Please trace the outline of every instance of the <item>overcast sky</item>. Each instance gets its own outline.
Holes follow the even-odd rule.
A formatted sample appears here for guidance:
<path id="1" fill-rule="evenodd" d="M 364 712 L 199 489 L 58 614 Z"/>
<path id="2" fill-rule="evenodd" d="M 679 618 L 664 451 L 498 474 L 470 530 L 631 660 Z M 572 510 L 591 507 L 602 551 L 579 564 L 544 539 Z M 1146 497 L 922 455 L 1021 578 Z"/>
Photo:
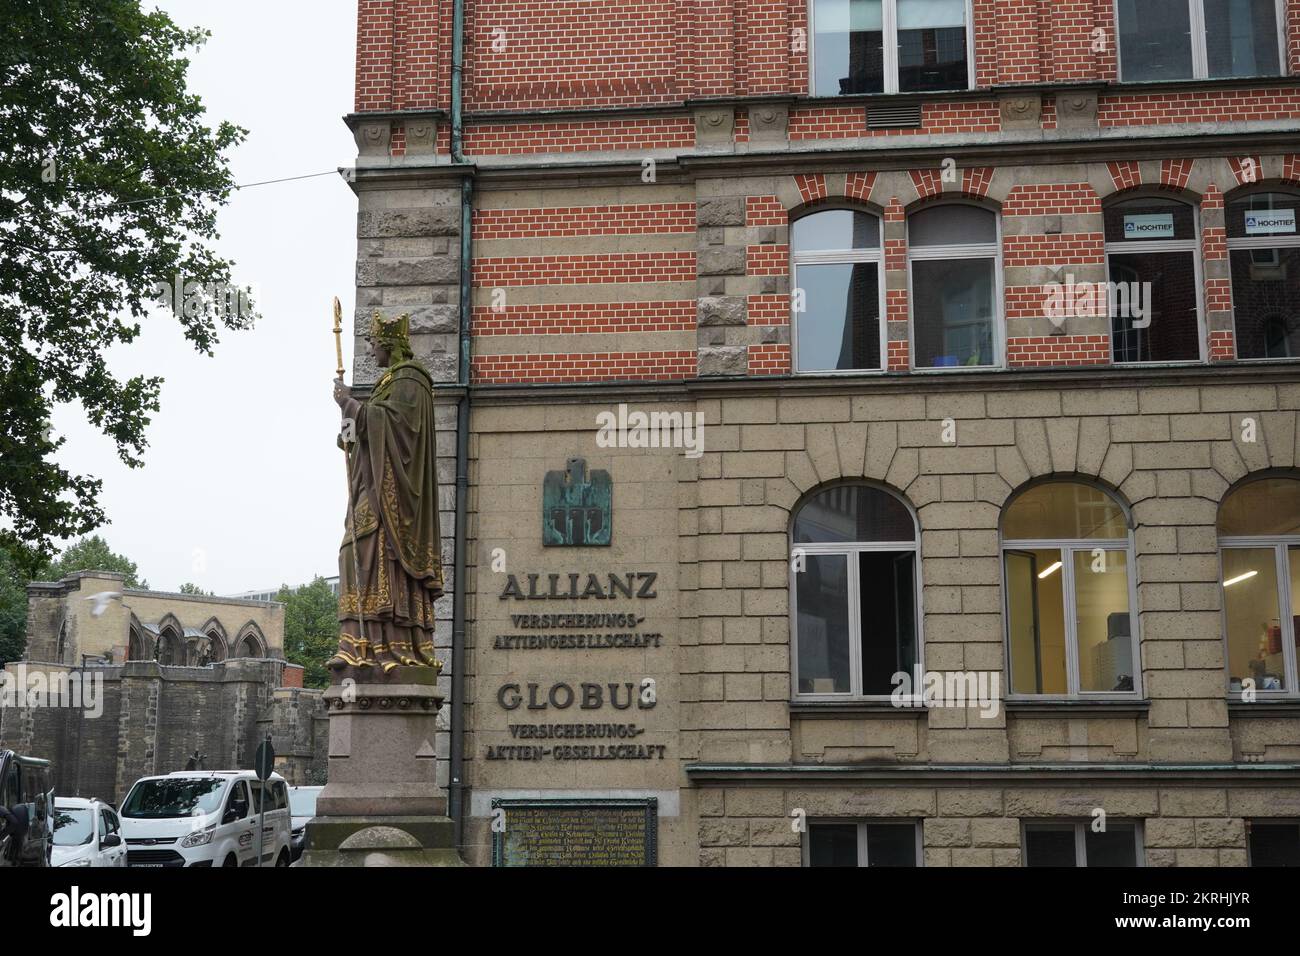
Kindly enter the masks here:
<path id="1" fill-rule="evenodd" d="M 219 594 L 305 583 L 316 575 L 334 576 L 345 508 L 344 464 L 335 445 L 339 413 L 330 396 L 335 360 L 330 299 L 336 294 L 343 303 L 345 330 L 352 326 L 356 197 L 338 175 L 257 187 L 237 192 L 220 216 L 217 252 L 235 262 L 234 281 L 252 286 L 263 319 L 253 331 L 224 333 L 212 359 L 195 352 L 183 339 L 174 320 L 159 312 L 134 343 L 111 352 L 110 363 L 118 375 L 162 374 L 161 411 L 149 425 L 145 467 L 130 470 L 117 459 L 112 443 L 87 424 L 78 407 L 58 410 L 53 425 L 68 440 L 58 456 L 65 468 L 103 478 L 102 503 L 111 522 L 99 530 L 113 549 L 135 561 L 152 589 L 174 590 L 188 580 Z M 204 26 L 213 36 L 192 59 L 189 87 L 206 103 L 211 125 L 224 118 L 249 130 L 245 143 L 230 154 L 235 181 L 241 184 L 329 170 L 355 161 L 355 144 L 341 117 L 352 109 L 356 0 L 146 0 L 145 7 L 160 6 L 182 26 Z M 345 334 L 345 365 L 351 369 L 350 335 Z"/>

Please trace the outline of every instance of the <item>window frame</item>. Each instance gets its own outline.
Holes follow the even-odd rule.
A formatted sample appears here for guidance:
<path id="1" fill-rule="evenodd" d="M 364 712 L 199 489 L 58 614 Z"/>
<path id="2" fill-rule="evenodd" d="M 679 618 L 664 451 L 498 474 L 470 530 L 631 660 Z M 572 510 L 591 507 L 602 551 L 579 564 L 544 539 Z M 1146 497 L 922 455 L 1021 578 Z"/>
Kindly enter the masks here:
<path id="1" fill-rule="evenodd" d="M 1257 865 L 1253 858 L 1251 843 L 1251 831 L 1255 823 L 1268 826 L 1289 826 L 1300 829 L 1300 817 L 1291 816 L 1279 817 L 1246 816 L 1244 820 L 1246 834 L 1247 867 L 1256 867 Z M 1265 868 L 1261 864 L 1259 868 Z"/>
<path id="2" fill-rule="evenodd" d="M 1034 702 L 1112 700 L 1141 700 L 1143 688 L 1140 624 L 1137 596 L 1134 530 L 1130 509 L 1113 492 L 1094 483 L 1067 478 L 1061 478 L 1024 485 L 1008 498 L 999 517 L 999 557 L 1002 600 L 1004 658 L 1007 689 L 1003 699 L 1009 702 Z M 1067 690 L 1066 694 L 1027 694 L 1015 692 L 1012 667 L 1010 590 L 1006 572 L 1008 551 L 1052 550 L 1062 551 L 1062 576 Z M 1080 671 L 1076 613 L 1077 609 L 1073 555 L 1076 551 L 1089 553 L 1098 548 L 1107 551 L 1125 550 L 1134 686 L 1131 691 L 1084 691 L 1079 689 Z M 1109 538 L 1081 539 L 1053 538 L 1007 539 L 1002 532 L 1007 512 L 1025 492 L 1046 484 L 1080 485 L 1104 493 L 1124 515 L 1127 534 L 1125 539 Z"/>
<path id="3" fill-rule="evenodd" d="M 1038 828 L 1059 827 L 1070 825 L 1074 826 L 1075 848 L 1075 859 L 1074 868 L 1088 868 L 1086 850 L 1086 835 L 1091 825 L 1091 821 L 1082 821 L 1076 818 L 1064 818 L 1047 817 L 1043 818 L 1024 818 L 1020 819 L 1021 855 L 1021 867 L 1030 868 L 1028 857 L 1028 830 Z M 1107 818 L 1107 824 L 1132 825 L 1134 829 L 1135 851 L 1135 868 L 1145 867 L 1145 845 L 1144 820 L 1137 818 L 1122 817 L 1113 819 Z"/>
<path id="4" fill-rule="evenodd" d="M 1001 211 L 968 199 L 956 198 L 924 202 L 915 206 L 905 217 L 908 308 L 908 350 L 909 372 L 942 374 L 997 371 L 1006 370 L 1006 333 L 1003 246 L 1003 227 Z M 993 319 L 992 325 L 993 363 L 979 366 L 922 367 L 916 366 L 916 301 L 913 265 L 916 260 L 986 259 L 992 257 L 994 277 L 992 293 Z M 975 207 L 993 216 L 995 227 L 995 240 L 989 243 L 955 244 L 916 247 L 911 241 L 911 219 L 915 214 L 945 206 L 963 206 Z"/>
<path id="5" fill-rule="evenodd" d="M 1259 357 L 1243 358 L 1236 344 L 1239 340 L 1237 318 L 1236 290 L 1232 275 L 1231 253 L 1235 251 L 1252 251 L 1261 249 L 1300 248 L 1300 224 L 1297 231 L 1292 234 L 1269 235 L 1252 237 L 1226 237 L 1228 267 L 1228 284 L 1232 315 L 1232 328 L 1234 339 L 1234 359 L 1240 362 L 1263 363 L 1283 363 L 1300 361 L 1300 355 L 1295 356 Z M 1232 204 L 1255 195 L 1276 194 L 1289 196 L 1300 203 L 1300 191 L 1277 185 L 1266 185 L 1234 190 L 1224 197 L 1224 207 L 1225 221 Z M 1300 223 L 1300 211 L 1297 211 L 1297 219 Z"/>
<path id="6" fill-rule="evenodd" d="M 807 8 L 808 26 L 808 96 L 831 99 L 858 96 L 941 96 L 951 93 L 976 90 L 975 38 L 973 24 L 973 0 L 963 0 L 967 69 L 967 84 L 963 89 L 924 91 L 899 91 L 899 49 L 897 19 L 897 0 L 882 0 L 882 33 L 884 89 L 876 93 L 819 93 L 816 88 L 816 10 L 819 0 L 808 0 Z"/>
<path id="7" fill-rule="evenodd" d="M 1144 191 L 1136 193 L 1125 192 L 1118 197 L 1112 197 L 1103 205 L 1103 220 L 1106 209 L 1142 199 L 1160 199 L 1180 203 L 1192 209 L 1193 237 L 1186 239 L 1151 239 L 1131 241 L 1119 240 L 1104 240 L 1106 281 L 1111 282 L 1111 256 L 1130 254 L 1191 252 L 1193 265 L 1193 281 L 1195 294 L 1198 353 L 1198 358 L 1151 361 L 1121 361 L 1116 358 L 1116 344 L 1113 315 L 1107 314 L 1107 334 L 1110 340 L 1110 365 L 1123 368 L 1183 367 L 1209 363 L 1204 268 L 1202 249 L 1202 226 L 1200 205 L 1181 196 L 1166 194 L 1156 195 Z"/>
<path id="8" fill-rule="evenodd" d="M 1224 549 L 1273 549 L 1278 590 L 1278 604 L 1286 685 L 1282 690 L 1255 689 L 1256 699 L 1279 701 L 1300 699 L 1300 656 L 1295 645 L 1294 614 L 1298 595 L 1292 593 L 1288 548 L 1300 549 L 1300 535 L 1219 535 L 1216 531 L 1220 602 L 1221 635 L 1224 657 L 1224 687 L 1228 701 L 1241 701 L 1243 691 L 1232 691 L 1230 686 L 1231 672 L 1227 603 L 1224 585 Z M 1278 478 L 1300 482 L 1296 476 L 1263 473 L 1230 489 L 1220 501 L 1220 509 L 1230 496 L 1255 481 Z"/>
<path id="9" fill-rule="evenodd" d="M 916 868 L 924 867 L 923 819 L 911 817 L 855 817 L 851 818 L 808 818 L 801 841 L 801 868 L 813 868 L 810 860 L 812 827 L 819 825 L 836 826 L 855 825 L 857 829 L 857 868 L 869 868 L 867 852 L 868 838 L 868 828 L 873 825 L 912 825 L 915 837 Z"/>
<path id="10" fill-rule="evenodd" d="M 1146 84 L 1159 84 L 1185 82 L 1200 80 L 1228 80 L 1258 78 L 1265 79 L 1284 78 L 1291 75 L 1287 53 L 1286 0 L 1273 0 L 1280 72 L 1276 74 L 1249 74 L 1218 76 L 1209 76 L 1208 54 L 1204 0 L 1187 0 L 1189 8 L 1189 39 L 1191 46 L 1192 76 L 1175 79 L 1141 80 L 1126 80 L 1124 76 L 1119 4 L 1121 0 L 1112 0 L 1113 23 L 1115 32 L 1117 77 L 1121 83 Z"/>
<path id="11" fill-rule="evenodd" d="M 872 209 L 845 203 L 815 207 L 790 220 L 790 271 L 791 295 L 801 287 L 798 283 L 798 270 L 801 265 L 812 265 L 874 263 L 877 268 L 879 338 L 880 342 L 880 367 L 876 369 L 841 369 L 801 370 L 799 364 L 799 321 L 808 313 L 791 313 L 791 361 L 794 374 L 808 376 L 833 375 L 877 375 L 889 372 L 886 278 L 884 249 L 885 244 L 883 215 Z M 876 220 L 878 240 L 876 249 L 830 249 L 796 253 L 793 247 L 793 230 L 796 223 L 820 214 L 839 210 L 869 215 Z"/>
<path id="12" fill-rule="evenodd" d="M 799 692 L 798 613 L 798 574 L 791 560 L 788 580 L 791 677 L 791 702 L 844 702 L 848 701 L 887 702 L 892 700 L 892 694 L 867 695 L 862 693 L 863 682 L 861 652 L 861 601 L 858 575 L 859 555 L 864 552 L 910 552 L 913 557 L 913 607 L 917 653 L 915 666 L 925 673 L 924 627 L 920 527 L 915 509 L 905 497 L 882 485 L 865 481 L 842 481 L 819 486 L 803 497 L 791 513 L 787 538 L 792 555 L 796 547 L 805 555 L 847 555 L 849 643 L 849 691 L 845 693 L 803 693 Z M 848 542 L 822 542 L 796 543 L 793 539 L 794 529 L 800 510 L 818 494 L 835 487 L 864 487 L 890 495 L 904 505 L 912 519 L 915 533 L 912 541 Z"/>

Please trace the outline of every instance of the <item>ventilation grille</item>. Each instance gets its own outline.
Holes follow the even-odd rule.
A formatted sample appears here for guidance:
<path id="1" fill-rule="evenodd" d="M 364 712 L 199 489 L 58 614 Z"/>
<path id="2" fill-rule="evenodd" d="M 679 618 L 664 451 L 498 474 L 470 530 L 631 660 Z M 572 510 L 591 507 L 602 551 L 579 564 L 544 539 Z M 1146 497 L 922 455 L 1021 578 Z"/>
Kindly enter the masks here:
<path id="1" fill-rule="evenodd" d="M 922 110 L 920 104 L 868 107 L 866 111 L 868 128 L 920 127 L 922 122 Z"/>

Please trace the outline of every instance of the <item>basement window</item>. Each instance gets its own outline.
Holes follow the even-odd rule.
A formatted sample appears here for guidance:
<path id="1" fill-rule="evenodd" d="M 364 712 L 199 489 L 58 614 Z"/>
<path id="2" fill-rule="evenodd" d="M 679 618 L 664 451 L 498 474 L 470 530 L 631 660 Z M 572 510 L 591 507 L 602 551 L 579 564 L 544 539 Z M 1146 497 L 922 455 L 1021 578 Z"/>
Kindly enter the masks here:
<path id="1" fill-rule="evenodd" d="M 1283 6 L 1279 0 L 1117 0 L 1120 71 L 1122 79 L 1129 82 L 1281 75 Z"/>
<path id="2" fill-rule="evenodd" d="M 1300 867 L 1300 821 L 1272 820 L 1246 820 L 1248 843 L 1249 865 L 1253 867 Z"/>
<path id="3" fill-rule="evenodd" d="M 1028 867 L 1136 867 L 1143 856 L 1140 827 L 1136 822 L 1105 821 L 1103 829 L 1094 829 L 1094 821 L 1082 822 L 1045 822 L 1025 823 L 1023 829 L 1024 865 Z"/>
<path id="4" fill-rule="evenodd" d="M 806 867 L 916 867 L 920 865 L 920 827 L 917 821 L 897 822 L 809 822 L 804 851 Z"/>
<path id="5" fill-rule="evenodd" d="M 968 0 L 813 0 L 811 7 L 812 38 L 811 65 L 813 93 L 818 96 L 963 90 L 972 87 L 970 48 L 970 14 Z"/>

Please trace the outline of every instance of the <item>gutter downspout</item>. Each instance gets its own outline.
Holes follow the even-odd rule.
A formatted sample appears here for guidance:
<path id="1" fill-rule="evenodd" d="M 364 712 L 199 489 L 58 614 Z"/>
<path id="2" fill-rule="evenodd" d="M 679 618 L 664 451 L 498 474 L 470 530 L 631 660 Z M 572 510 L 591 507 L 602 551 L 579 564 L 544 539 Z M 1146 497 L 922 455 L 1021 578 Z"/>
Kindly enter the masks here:
<path id="1" fill-rule="evenodd" d="M 468 472 L 471 285 L 471 222 L 473 182 L 467 172 L 461 179 L 461 210 L 459 288 L 459 337 L 458 382 L 461 392 L 457 408 L 452 653 L 449 787 L 449 813 L 452 819 L 455 846 L 460 853 L 465 843 L 464 757 L 465 721 L 466 567 Z M 451 161 L 457 165 L 464 163 L 463 146 L 463 74 L 465 17 L 464 0 L 454 0 L 453 16 L 451 95 Z"/>

